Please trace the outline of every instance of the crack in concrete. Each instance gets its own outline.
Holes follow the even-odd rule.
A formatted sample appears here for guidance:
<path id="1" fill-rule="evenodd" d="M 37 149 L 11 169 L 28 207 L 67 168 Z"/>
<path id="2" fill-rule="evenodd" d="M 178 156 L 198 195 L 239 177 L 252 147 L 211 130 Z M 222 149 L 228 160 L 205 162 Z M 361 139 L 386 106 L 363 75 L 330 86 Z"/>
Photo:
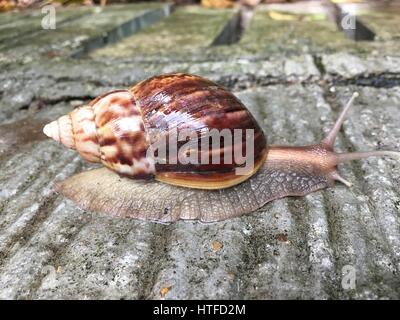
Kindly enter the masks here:
<path id="1" fill-rule="evenodd" d="M 366 76 L 362 75 L 356 77 L 350 78 L 344 78 L 337 76 L 333 75 L 332 84 L 337 85 L 343 86 L 354 85 L 366 87 L 381 88 L 391 88 L 400 86 L 400 74 L 396 73 L 386 72 L 376 74 L 370 74 Z"/>

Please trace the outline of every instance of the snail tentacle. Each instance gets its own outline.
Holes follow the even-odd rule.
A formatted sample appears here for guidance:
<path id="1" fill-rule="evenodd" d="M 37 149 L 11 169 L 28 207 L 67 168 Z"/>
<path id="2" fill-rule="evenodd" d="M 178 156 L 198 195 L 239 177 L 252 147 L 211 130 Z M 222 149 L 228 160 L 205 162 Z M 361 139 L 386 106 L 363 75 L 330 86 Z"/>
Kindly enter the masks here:
<path id="1" fill-rule="evenodd" d="M 353 105 L 356 98 L 360 96 L 358 92 L 354 92 L 352 96 L 343 109 L 334 125 L 328 134 L 321 142 L 321 144 L 325 144 L 333 149 L 334 144 L 337 137 L 339 133 L 341 127 L 345 119 L 348 112 Z"/>

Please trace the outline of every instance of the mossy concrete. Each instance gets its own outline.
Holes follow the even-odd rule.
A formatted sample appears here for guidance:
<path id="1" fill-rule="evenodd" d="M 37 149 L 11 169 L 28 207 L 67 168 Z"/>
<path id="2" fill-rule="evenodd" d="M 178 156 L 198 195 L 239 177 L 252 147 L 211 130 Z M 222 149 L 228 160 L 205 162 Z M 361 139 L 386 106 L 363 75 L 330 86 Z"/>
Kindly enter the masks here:
<path id="1" fill-rule="evenodd" d="M 376 35 L 376 40 L 380 41 L 395 40 L 400 37 L 400 28 L 399 19 L 400 9 L 399 7 L 395 9 L 383 9 L 383 8 L 371 10 L 364 9 L 357 13 L 358 16 L 363 23 L 373 30 Z"/>
<path id="2" fill-rule="evenodd" d="M 31 12 L 19 14 L 15 13 L 9 15 L 9 19 L 5 16 L 1 16 L 0 21 L 0 44 L 1 48 L 8 47 L 23 41 L 23 39 L 30 38 L 31 35 L 38 32 L 43 31 L 41 22 L 45 14 L 38 10 L 35 10 Z M 56 11 L 56 21 L 59 27 L 68 21 L 75 20 L 87 15 L 95 13 L 95 8 L 86 7 L 77 9 L 78 8 L 58 8 Z"/>
<path id="3" fill-rule="evenodd" d="M 10 143 L 9 139 L 19 139 L 19 147 L 6 152 L 0 161 L 1 175 L 0 255 L 0 298 L 77 298 L 84 299 L 173 298 L 222 299 L 343 298 L 398 298 L 400 241 L 398 231 L 399 224 L 399 163 L 389 159 L 374 159 L 342 166 L 340 171 L 355 184 L 350 190 L 342 185 L 301 198 L 288 198 L 272 202 L 253 214 L 223 222 L 206 225 L 194 222 L 181 222 L 167 226 L 131 220 L 122 220 L 80 210 L 70 201 L 55 193 L 52 184 L 88 167 L 76 154 L 38 135 L 22 138 L 23 130 L 17 130 L 12 136 L 2 135 L 6 146 Z M 316 85 L 285 85 L 279 84 L 261 88 L 254 88 L 235 93 L 249 108 L 268 135 L 271 143 L 294 144 L 308 144 L 319 140 L 330 128 L 337 113 L 337 107 L 344 104 L 353 90 L 361 91 L 361 100 L 350 114 L 336 147 L 340 150 L 364 150 L 383 146 L 389 149 L 399 149 L 400 133 L 397 127 L 399 115 L 396 103 L 400 97 L 399 90 L 336 87 L 336 93 L 326 98 L 323 88 Z M 60 115 L 72 109 L 74 104 L 61 102 L 53 105 L 45 105 L 30 117 L 29 123 L 39 129 L 46 119 Z M 356 287 L 350 290 L 342 286 L 344 266 L 351 266 L 356 272 Z M 9 130 L 10 126 L 1 126 L 1 130 Z"/>
<path id="4" fill-rule="evenodd" d="M 183 57 L 190 55 L 206 47 L 210 46 L 213 41 L 232 17 L 236 11 L 227 9 L 223 10 L 219 10 L 204 8 L 196 6 L 184 6 L 176 9 L 170 17 L 136 34 L 121 41 L 116 44 L 96 51 L 91 54 L 92 58 L 101 57 L 122 57 L 126 59 L 132 58 L 157 59 Z"/>
<path id="5" fill-rule="evenodd" d="M 258 9 L 255 14 L 250 24 L 248 29 L 240 41 L 239 46 L 253 54 L 263 52 L 266 54 L 275 54 L 279 53 L 286 54 L 295 54 L 315 52 L 325 52 L 340 48 L 349 47 L 352 43 L 350 40 L 344 39 L 342 34 L 337 29 L 335 25 L 323 13 L 311 14 L 298 14 L 286 12 L 277 12 L 264 9 Z"/>
<path id="6" fill-rule="evenodd" d="M 400 8 L 394 9 L 386 9 L 365 10 L 358 13 L 359 20 L 363 22 L 367 27 L 375 33 L 375 41 L 364 43 L 364 46 L 370 48 L 370 53 L 376 56 L 387 55 L 398 55 L 400 48 L 400 43 L 398 40 L 400 37 L 400 24 L 399 22 Z"/>
<path id="7" fill-rule="evenodd" d="M 35 15 L 25 23 L 23 28 L 19 32 L 19 27 L 15 26 L 11 23 L 10 28 L 14 31 L 10 34 L 7 27 L 2 36 L 9 38 L 3 40 L 0 45 L 0 62 L 7 63 L 29 63 L 35 60 L 42 59 L 51 58 L 73 54 L 79 47 L 89 41 L 98 39 L 102 41 L 109 31 L 149 11 L 162 8 L 162 4 L 152 3 L 147 4 L 118 5 L 102 8 L 98 7 L 92 8 L 66 9 L 61 10 L 56 12 L 56 29 L 45 30 L 41 26 L 42 19 L 45 15 L 41 13 Z M 19 19 L 16 23 L 21 23 Z"/>
<path id="8" fill-rule="evenodd" d="M 277 23 L 299 37 L 297 45 L 281 32 L 283 44 L 256 19 L 239 44 L 210 48 L 211 36 L 203 37 L 197 52 L 186 56 L 140 57 L 136 55 L 70 58 L 68 49 L 52 57 L 40 55 L 24 64 L 17 57 L 26 51 L 14 49 L 16 57 L 0 64 L 0 298 L 17 299 L 90 299 L 184 299 L 398 299 L 400 295 L 400 168 L 397 160 L 376 158 L 340 165 L 340 173 L 354 184 L 350 189 L 341 185 L 303 197 L 282 199 L 269 203 L 255 213 L 219 223 L 207 224 L 184 222 L 168 225 L 113 218 L 94 212 L 85 212 L 54 191 L 54 184 L 74 174 L 95 167 L 84 162 L 76 153 L 48 140 L 41 132 L 44 124 L 107 91 L 127 87 L 152 75 L 167 72 L 190 72 L 205 76 L 231 89 L 247 106 L 264 130 L 271 144 L 303 145 L 318 142 L 330 129 L 340 110 L 354 91 L 360 92 L 360 96 L 344 124 L 335 147 L 339 151 L 382 149 L 400 150 L 400 83 L 399 54 L 393 51 L 383 54 L 364 54 L 347 40 L 331 28 L 325 20 L 299 20 L 295 28 L 280 21 L 265 19 L 271 28 Z M 293 30 L 307 24 L 326 27 L 322 33 L 338 40 L 337 47 L 305 29 Z M 342 286 L 349 268 L 355 272 L 355 288 Z M 7 14 L 0 17 L 0 25 L 23 21 Z M 187 20 L 181 30 L 197 31 L 188 27 Z M 156 36 L 154 24 L 147 32 Z M 67 38 L 73 43 L 75 36 L 72 32 Z M 263 39 L 275 44 L 269 49 Z M 261 42 L 252 45 L 249 37 Z M 43 41 L 30 34 L 32 41 Z M 151 41 L 149 51 L 155 50 Z M 60 40 L 55 34 L 54 43 Z"/>
<path id="9" fill-rule="evenodd" d="M 346 38 L 343 33 L 330 19 L 328 15 L 321 12 L 307 13 L 300 13 L 271 10 L 270 6 L 257 6 L 252 19 L 238 44 L 230 46 L 224 46 L 209 48 L 205 51 L 208 57 L 233 57 L 266 58 L 277 55 L 289 56 L 303 54 L 317 55 L 338 52 L 344 52 L 361 57 L 388 55 L 397 56 L 399 51 L 398 31 L 398 11 L 392 12 L 385 10 L 365 10 L 358 13 L 358 18 L 377 35 L 376 41 L 356 41 Z"/>

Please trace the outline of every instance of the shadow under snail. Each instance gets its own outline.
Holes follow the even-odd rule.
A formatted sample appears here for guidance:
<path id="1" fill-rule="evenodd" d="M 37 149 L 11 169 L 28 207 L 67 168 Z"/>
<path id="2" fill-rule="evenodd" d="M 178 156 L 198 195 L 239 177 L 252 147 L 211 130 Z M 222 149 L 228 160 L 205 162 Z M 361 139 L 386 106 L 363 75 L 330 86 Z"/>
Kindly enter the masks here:
<path id="1" fill-rule="evenodd" d="M 94 169 L 73 176 L 56 185 L 57 190 L 86 210 L 97 211 L 121 217 L 128 217 L 165 223 L 186 219 L 210 222 L 228 219 L 255 211 L 274 199 L 290 196 L 303 196 L 317 190 L 331 186 L 338 180 L 350 187 L 349 182 L 342 178 L 337 171 L 337 165 L 343 162 L 375 156 L 388 156 L 399 157 L 400 152 L 384 151 L 337 153 L 333 150 L 334 143 L 347 112 L 358 94 L 354 93 L 330 132 L 320 143 L 307 146 L 288 146 L 268 145 L 264 133 L 246 107 L 228 90 L 202 77 L 186 74 L 166 74 L 147 79 L 126 90 L 118 90 L 103 95 L 46 125 L 43 130 L 46 135 L 72 149 L 76 149 L 83 158 L 89 161 L 102 163 L 106 168 Z M 207 134 L 213 130 L 221 133 L 225 128 L 225 133 L 231 134 L 233 142 L 229 143 L 220 137 L 216 143 L 217 147 L 201 148 L 203 140 L 211 141 Z M 178 136 L 176 140 L 177 153 L 172 152 L 170 143 L 165 157 L 159 157 L 158 151 L 149 152 L 160 141 L 168 141 L 174 134 Z M 241 154 L 249 147 L 253 165 L 247 168 L 231 154 Z M 185 155 L 203 162 L 186 161 Z M 184 139 L 179 138 L 184 131 Z M 251 132 L 251 140 L 246 132 Z M 238 174 L 238 169 L 244 169 Z"/>

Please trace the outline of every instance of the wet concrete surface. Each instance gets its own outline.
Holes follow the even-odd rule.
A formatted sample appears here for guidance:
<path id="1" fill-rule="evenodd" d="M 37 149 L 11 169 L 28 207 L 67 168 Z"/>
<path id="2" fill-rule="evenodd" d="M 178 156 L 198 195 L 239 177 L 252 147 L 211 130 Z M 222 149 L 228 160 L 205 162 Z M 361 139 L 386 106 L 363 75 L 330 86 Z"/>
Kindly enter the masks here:
<path id="1" fill-rule="evenodd" d="M 341 151 L 381 149 L 400 150 L 400 117 L 399 56 L 389 49 L 386 55 L 367 55 L 346 45 L 313 45 L 306 52 L 295 50 L 286 41 L 281 53 L 253 48 L 253 54 L 240 48 L 249 36 L 259 39 L 272 39 L 267 30 L 253 25 L 237 44 L 230 46 L 234 59 L 225 59 L 229 48 L 204 48 L 205 54 L 172 57 L 165 53 L 163 58 L 154 60 L 139 56 L 116 57 L 111 54 L 102 57 L 75 59 L 62 56 L 53 59 L 45 58 L 27 63 L 3 62 L 0 72 L 0 298 L 24 299 L 28 298 L 133 299 L 171 298 L 270 299 L 395 299 L 400 297 L 400 163 L 392 159 L 372 159 L 341 165 L 340 172 L 355 185 L 349 189 L 342 184 L 304 197 L 282 199 L 268 204 L 253 214 L 217 223 L 180 222 L 168 225 L 113 218 L 97 213 L 85 212 L 54 191 L 54 183 L 93 166 L 83 162 L 75 153 L 45 138 L 40 131 L 42 124 L 107 91 L 127 86 L 155 74 L 167 72 L 190 72 L 205 76 L 232 89 L 250 110 L 265 131 L 271 144 L 301 145 L 317 142 L 327 133 L 338 113 L 353 91 L 360 91 L 360 97 L 344 124 L 335 148 Z M 349 267 L 356 272 L 356 286 L 349 289 L 341 284 Z M 214 32 L 204 43 L 211 43 L 218 32 Z M 4 22 L 0 15 L 0 24 L 11 23 L 7 15 Z M 320 41 L 310 36 L 311 44 Z"/>

